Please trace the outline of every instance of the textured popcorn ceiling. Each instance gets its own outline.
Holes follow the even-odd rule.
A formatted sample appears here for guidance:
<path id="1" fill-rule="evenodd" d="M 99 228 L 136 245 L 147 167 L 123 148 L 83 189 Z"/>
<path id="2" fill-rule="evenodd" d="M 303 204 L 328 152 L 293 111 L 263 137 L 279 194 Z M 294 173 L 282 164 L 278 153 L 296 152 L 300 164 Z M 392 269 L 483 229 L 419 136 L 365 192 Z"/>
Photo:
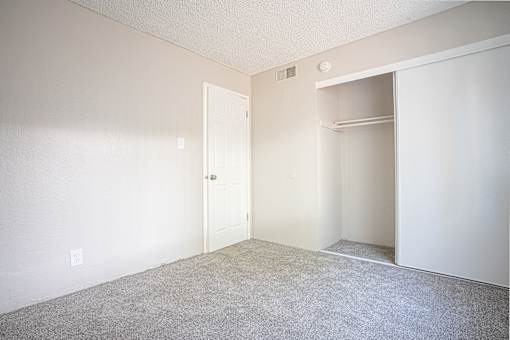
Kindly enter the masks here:
<path id="1" fill-rule="evenodd" d="M 143 32 L 149 33 L 211 59 L 249 74 L 253 74 L 380 32 L 445 10 L 461 4 L 461 2 L 390 0 L 361 0 L 357 1 L 315 0 L 165 0 L 70 0 L 76 3 Z"/>

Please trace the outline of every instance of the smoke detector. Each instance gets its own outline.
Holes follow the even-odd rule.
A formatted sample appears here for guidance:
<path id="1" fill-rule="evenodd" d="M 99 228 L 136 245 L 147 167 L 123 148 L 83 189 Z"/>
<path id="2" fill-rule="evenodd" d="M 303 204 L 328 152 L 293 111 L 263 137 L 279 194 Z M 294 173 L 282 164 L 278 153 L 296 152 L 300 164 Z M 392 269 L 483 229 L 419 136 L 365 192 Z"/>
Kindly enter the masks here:
<path id="1" fill-rule="evenodd" d="M 323 61 L 319 63 L 318 67 L 319 71 L 324 73 L 329 72 L 332 66 L 330 62 L 328 61 Z"/>

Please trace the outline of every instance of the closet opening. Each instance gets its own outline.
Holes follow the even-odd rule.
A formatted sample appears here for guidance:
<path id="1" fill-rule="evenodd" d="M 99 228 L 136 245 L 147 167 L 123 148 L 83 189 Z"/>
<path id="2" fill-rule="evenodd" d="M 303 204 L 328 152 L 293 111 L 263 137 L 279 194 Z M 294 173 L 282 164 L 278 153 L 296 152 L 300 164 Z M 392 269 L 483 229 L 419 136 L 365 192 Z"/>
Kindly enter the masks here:
<path id="1" fill-rule="evenodd" d="M 319 222 L 319 242 L 321 250 L 341 255 L 385 263 L 395 263 L 395 138 L 394 115 L 394 84 L 393 73 L 389 73 L 322 88 L 317 91 L 317 108 L 319 124 L 318 133 L 318 165 L 320 217 Z"/>

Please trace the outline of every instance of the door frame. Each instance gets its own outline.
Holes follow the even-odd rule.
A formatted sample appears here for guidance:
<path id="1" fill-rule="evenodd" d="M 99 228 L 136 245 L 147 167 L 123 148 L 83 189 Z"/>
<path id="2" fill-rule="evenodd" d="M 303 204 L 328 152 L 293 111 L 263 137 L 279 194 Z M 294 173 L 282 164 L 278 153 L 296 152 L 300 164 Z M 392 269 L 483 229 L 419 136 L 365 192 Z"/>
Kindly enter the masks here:
<path id="1" fill-rule="evenodd" d="M 208 214 L 209 210 L 208 201 L 208 181 L 206 177 L 208 174 L 208 123 L 208 98 L 207 94 L 210 87 L 215 87 L 231 93 L 245 99 L 247 104 L 246 135 L 246 176 L 247 212 L 248 216 L 247 221 L 247 232 L 246 239 L 250 239 L 252 234 L 251 188 L 252 178 L 251 149 L 251 108 L 249 96 L 228 89 L 208 82 L 203 82 L 203 159 L 202 187 L 203 189 L 203 253 L 209 253 L 209 241 Z"/>

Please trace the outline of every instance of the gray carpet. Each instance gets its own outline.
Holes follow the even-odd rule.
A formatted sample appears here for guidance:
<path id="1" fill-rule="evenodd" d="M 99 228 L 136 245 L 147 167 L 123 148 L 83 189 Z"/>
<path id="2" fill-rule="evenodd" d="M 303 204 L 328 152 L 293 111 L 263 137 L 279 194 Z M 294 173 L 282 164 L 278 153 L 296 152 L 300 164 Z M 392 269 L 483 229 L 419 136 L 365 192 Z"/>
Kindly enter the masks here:
<path id="1" fill-rule="evenodd" d="M 395 249 L 391 247 L 388 247 L 376 245 L 361 243 L 345 240 L 340 240 L 340 241 L 326 248 L 325 250 L 341 254 L 363 258 L 379 261 L 381 262 L 394 263 L 395 259 Z"/>
<path id="2" fill-rule="evenodd" d="M 241 243 L 210 254 L 198 256 L 127 277 L 50 301 L 0 316 L 0 337 L 6 339 L 284 339 L 508 339 L 508 290 L 394 267 L 252 240 Z"/>

